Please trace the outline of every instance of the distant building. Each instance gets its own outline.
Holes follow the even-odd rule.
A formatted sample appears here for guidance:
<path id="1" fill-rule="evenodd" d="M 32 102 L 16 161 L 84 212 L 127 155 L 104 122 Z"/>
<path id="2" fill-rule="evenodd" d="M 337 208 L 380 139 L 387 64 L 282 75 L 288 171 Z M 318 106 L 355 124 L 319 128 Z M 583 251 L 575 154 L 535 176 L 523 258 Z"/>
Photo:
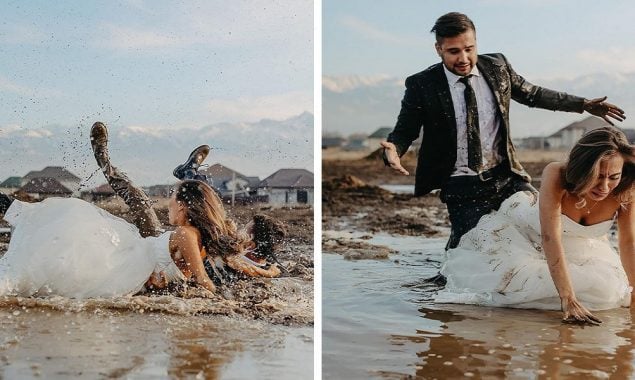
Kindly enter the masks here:
<path id="1" fill-rule="evenodd" d="M 314 175 L 310 171 L 303 169 L 280 169 L 262 181 L 258 190 L 258 194 L 268 196 L 269 203 L 289 205 L 298 204 L 313 204 L 314 186 Z"/>
<path id="2" fill-rule="evenodd" d="M 546 138 L 549 149 L 570 149 L 582 135 L 591 130 L 607 126 L 610 125 L 602 119 L 594 116 L 590 116 L 578 122 L 572 123 L 559 130 Z"/>
<path id="3" fill-rule="evenodd" d="M 87 191 L 81 192 L 81 197 L 82 199 L 94 202 L 108 199 L 112 198 L 116 196 L 116 194 L 112 188 L 108 183 L 106 183 Z"/>
<path id="4" fill-rule="evenodd" d="M 343 149 L 348 151 L 352 151 L 369 150 L 368 139 L 367 135 L 361 134 L 353 134 L 348 137 L 346 145 L 344 145 Z"/>
<path id="5" fill-rule="evenodd" d="M 366 144 L 370 150 L 375 150 L 381 148 L 380 142 L 385 141 L 390 133 L 393 131 L 394 127 L 381 127 L 368 136 Z M 409 148 L 417 153 L 421 145 L 422 133 L 420 133 L 419 137 L 413 141 Z"/>
<path id="6" fill-rule="evenodd" d="M 541 136 L 535 137 L 530 137 L 516 139 L 513 139 L 514 147 L 521 149 L 525 149 L 540 150 L 549 148 L 549 144 L 546 137 Z"/>
<path id="7" fill-rule="evenodd" d="M 2 182 L 0 184 L 0 193 L 6 194 L 10 194 L 18 190 L 22 185 L 22 181 L 21 177 L 14 176 L 8 178 Z"/>
<path id="8" fill-rule="evenodd" d="M 257 177 L 251 176 L 246 176 L 219 163 L 217 163 L 209 167 L 198 171 L 212 179 L 214 188 L 225 201 L 232 198 L 237 199 L 246 200 L 250 198 L 255 198 L 257 195 L 257 190 L 261 180 Z"/>
<path id="9" fill-rule="evenodd" d="M 376 149 L 380 148 L 380 142 L 385 141 L 390 133 L 392 132 L 393 128 L 391 127 L 380 127 L 367 137 L 367 141 L 366 145 L 371 149 Z"/>
<path id="10" fill-rule="evenodd" d="M 40 171 L 32 171 L 23 177 L 21 183 L 22 186 L 37 178 L 53 178 L 67 189 L 72 191 L 73 196 L 80 196 L 80 191 L 79 191 L 81 179 L 61 166 L 49 166 Z"/>
<path id="11" fill-rule="evenodd" d="M 331 148 L 340 147 L 344 144 L 346 140 L 344 138 L 337 136 L 323 136 L 322 139 L 322 149 L 327 149 Z"/>
<path id="12" fill-rule="evenodd" d="M 28 183 L 21 187 L 20 191 L 23 192 L 36 199 L 41 200 L 51 197 L 70 197 L 73 195 L 73 191 L 72 191 L 60 183 L 57 179 L 49 177 L 38 177 L 29 181 Z"/>
<path id="13" fill-rule="evenodd" d="M 171 191 L 174 187 L 176 185 L 172 185 L 167 184 L 163 185 L 153 185 L 148 187 L 144 187 L 144 189 L 145 193 L 149 196 L 155 197 L 168 198 L 171 196 Z"/>

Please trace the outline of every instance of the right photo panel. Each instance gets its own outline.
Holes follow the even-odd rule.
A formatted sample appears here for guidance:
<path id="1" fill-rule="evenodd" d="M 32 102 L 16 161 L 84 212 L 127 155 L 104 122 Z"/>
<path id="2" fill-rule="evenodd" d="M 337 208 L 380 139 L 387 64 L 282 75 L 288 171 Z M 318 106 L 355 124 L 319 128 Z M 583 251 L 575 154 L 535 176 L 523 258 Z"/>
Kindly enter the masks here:
<path id="1" fill-rule="evenodd" d="M 461 1 L 451 2 L 322 0 L 322 375 L 324 379 L 634 377 L 635 337 L 630 306 L 635 278 L 635 216 L 632 185 L 635 178 L 635 124 L 632 117 L 635 106 L 635 25 L 635 7 L 625 1 L 611 2 L 611 7 L 592 1 Z"/>

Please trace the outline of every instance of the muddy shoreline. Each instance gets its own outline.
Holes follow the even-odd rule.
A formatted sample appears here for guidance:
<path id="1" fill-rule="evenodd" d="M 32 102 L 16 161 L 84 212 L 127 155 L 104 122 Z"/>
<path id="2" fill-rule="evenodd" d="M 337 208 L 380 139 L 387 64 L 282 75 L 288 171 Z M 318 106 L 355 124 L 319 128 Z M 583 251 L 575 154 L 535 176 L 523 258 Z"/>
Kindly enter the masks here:
<path id="1" fill-rule="evenodd" d="M 324 160 L 322 164 L 323 176 L 322 189 L 323 193 L 322 204 L 322 231 L 334 231 L 353 230 L 371 234 L 382 233 L 410 236 L 441 237 L 448 236 L 450 224 L 446 207 L 439 198 L 437 191 L 421 197 L 416 197 L 412 194 L 394 193 L 384 189 L 379 185 L 414 185 L 416 161 L 415 152 L 408 152 L 402 159 L 402 165 L 411 172 L 411 176 L 404 176 L 385 167 L 379 150 L 362 158 L 345 160 L 338 159 Z M 543 156 L 536 154 L 525 154 L 526 158 L 522 163 L 533 179 L 538 180 L 544 167 L 548 163 Z M 332 248 L 335 243 L 328 234 L 322 238 L 322 243 Z"/>

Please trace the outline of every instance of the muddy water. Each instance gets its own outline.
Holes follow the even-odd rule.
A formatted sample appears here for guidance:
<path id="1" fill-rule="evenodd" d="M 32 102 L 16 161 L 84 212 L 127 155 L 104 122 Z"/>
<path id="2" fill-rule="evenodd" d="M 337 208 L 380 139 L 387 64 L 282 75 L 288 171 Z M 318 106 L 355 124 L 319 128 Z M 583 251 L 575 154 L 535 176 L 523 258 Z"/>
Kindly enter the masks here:
<path id="1" fill-rule="evenodd" d="M 239 319 L 221 316 L 191 316 L 98 309 L 79 311 L 61 311 L 46 307 L 13 306 L 0 308 L 0 378 L 127 378 L 134 379 L 158 378 L 234 379 L 253 378 L 309 379 L 313 377 L 313 327 L 286 327 L 259 321 Z"/>
<path id="2" fill-rule="evenodd" d="M 382 260 L 346 260 L 343 256 L 323 252 L 323 307 L 323 376 L 328 379 L 405 378 L 499 378 L 503 377 L 524 379 L 545 378 L 635 378 L 635 337 L 630 310 L 623 308 L 595 313 L 605 322 L 600 326 L 583 326 L 560 323 L 560 313 L 549 311 L 504 309 L 461 305 L 443 305 L 430 303 L 430 289 L 420 280 L 436 273 L 442 259 L 445 239 L 394 237 L 387 235 L 375 235 L 366 243 L 390 246 L 400 252 Z"/>

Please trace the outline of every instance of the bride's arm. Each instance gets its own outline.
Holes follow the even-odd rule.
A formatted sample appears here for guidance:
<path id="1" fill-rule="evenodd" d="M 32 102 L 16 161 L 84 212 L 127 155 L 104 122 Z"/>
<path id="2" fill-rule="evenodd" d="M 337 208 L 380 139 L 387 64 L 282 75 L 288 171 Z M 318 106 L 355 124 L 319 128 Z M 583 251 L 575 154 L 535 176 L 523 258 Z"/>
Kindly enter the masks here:
<path id="1" fill-rule="evenodd" d="M 543 170 L 541 187 L 539 194 L 539 207 L 542 243 L 551 276 L 560 297 L 564 320 L 574 319 L 579 321 L 592 323 L 599 322 L 586 308 L 577 301 L 568 270 L 562 243 L 562 236 L 561 213 L 562 201 L 565 191 L 561 183 L 561 163 L 551 163 Z"/>
<path id="2" fill-rule="evenodd" d="M 276 277 L 280 274 L 280 269 L 274 264 L 268 269 L 264 269 L 251 264 L 247 262 L 239 255 L 232 255 L 225 258 L 227 265 L 233 269 L 242 273 L 250 277 L 267 277 L 271 278 Z"/>
<path id="3" fill-rule="evenodd" d="M 618 226 L 618 235 L 620 258 L 628 279 L 630 287 L 635 287 L 635 223 L 634 219 L 635 215 L 633 201 L 627 204 L 619 209 L 617 222 Z M 634 306 L 633 301 L 635 301 L 634 297 L 634 293 L 631 293 L 631 306 Z"/>
<path id="4" fill-rule="evenodd" d="M 185 261 L 188 268 L 194 277 L 197 283 L 209 291 L 214 292 L 215 290 L 215 286 L 208 276 L 201 257 L 201 253 L 198 241 L 198 237 L 194 231 L 184 227 L 178 227 L 171 237 L 171 243 L 176 245 L 177 249 Z"/>

